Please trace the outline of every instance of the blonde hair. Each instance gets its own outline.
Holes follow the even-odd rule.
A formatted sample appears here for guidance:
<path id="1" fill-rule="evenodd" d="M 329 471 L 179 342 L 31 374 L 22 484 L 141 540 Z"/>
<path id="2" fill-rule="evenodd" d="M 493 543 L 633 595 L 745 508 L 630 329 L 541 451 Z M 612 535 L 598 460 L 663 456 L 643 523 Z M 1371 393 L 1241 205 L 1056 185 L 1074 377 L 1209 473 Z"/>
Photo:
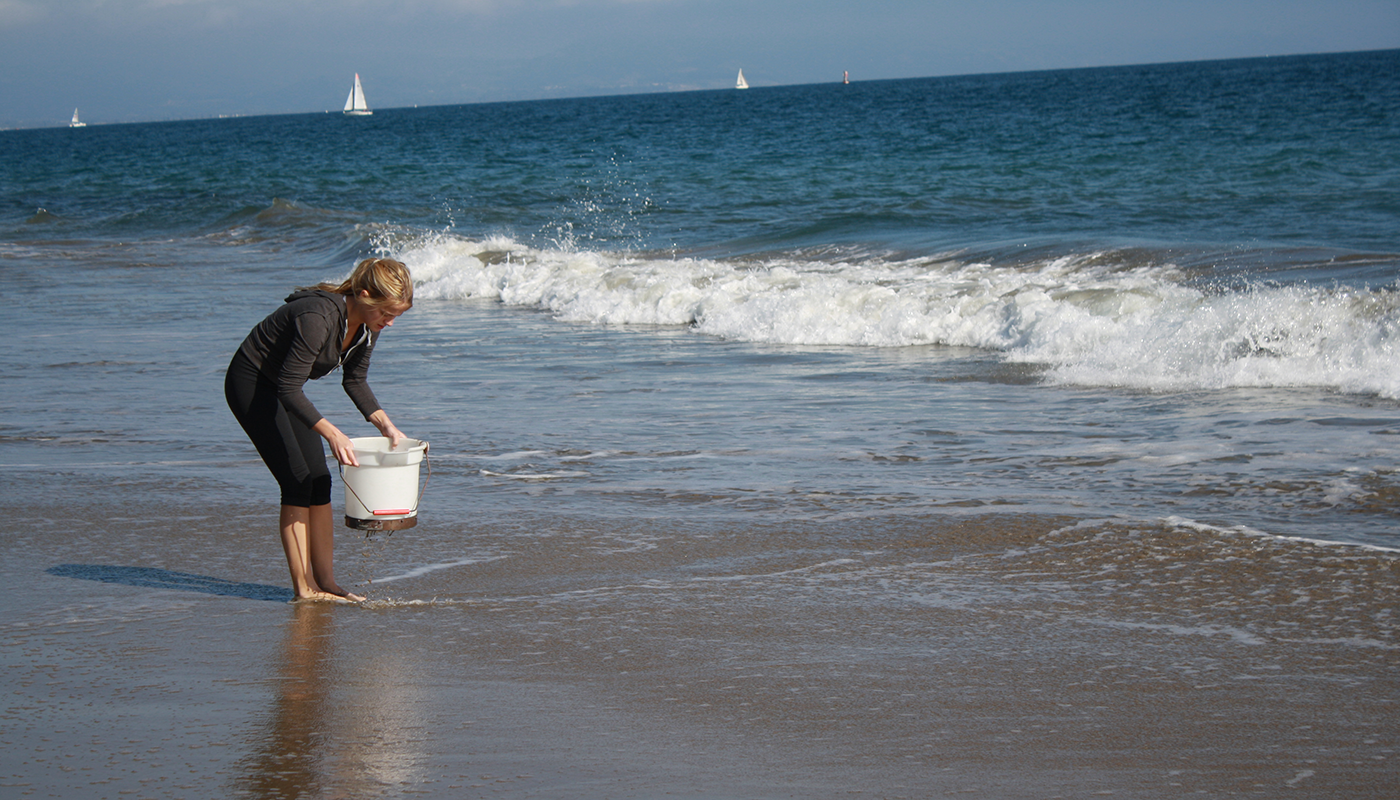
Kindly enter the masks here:
<path id="1" fill-rule="evenodd" d="M 372 258 L 361 261 L 348 278 L 338 284 L 326 282 L 310 288 L 356 297 L 360 302 L 373 307 L 392 306 L 412 307 L 413 285 L 409 271 L 403 263 L 390 258 Z M 359 297 L 361 291 L 368 292 L 366 297 Z"/>

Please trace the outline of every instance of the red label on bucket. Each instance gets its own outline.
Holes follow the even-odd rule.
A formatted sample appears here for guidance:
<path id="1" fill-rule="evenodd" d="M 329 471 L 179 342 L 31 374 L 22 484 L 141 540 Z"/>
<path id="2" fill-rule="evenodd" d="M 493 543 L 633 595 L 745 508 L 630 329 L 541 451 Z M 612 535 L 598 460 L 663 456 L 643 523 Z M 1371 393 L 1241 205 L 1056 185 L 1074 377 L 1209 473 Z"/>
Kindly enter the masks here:
<path id="1" fill-rule="evenodd" d="M 412 509 L 386 509 L 374 510 L 372 513 L 377 516 L 380 515 L 398 515 L 411 513 Z"/>

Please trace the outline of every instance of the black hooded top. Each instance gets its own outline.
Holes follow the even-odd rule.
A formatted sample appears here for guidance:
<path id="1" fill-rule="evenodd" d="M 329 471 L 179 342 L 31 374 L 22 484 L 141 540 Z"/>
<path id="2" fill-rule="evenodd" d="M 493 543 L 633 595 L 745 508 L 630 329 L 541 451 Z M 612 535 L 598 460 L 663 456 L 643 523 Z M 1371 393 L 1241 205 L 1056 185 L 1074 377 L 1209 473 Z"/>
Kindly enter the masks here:
<path id="1" fill-rule="evenodd" d="M 349 330 L 346 296 L 318 289 L 296 291 L 287 297 L 284 304 L 255 327 L 241 344 L 238 353 L 249 360 L 262 376 L 276 385 L 278 398 L 285 408 L 311 428 L 323 418 L 303 392 L 304 382 L 321 378 L 339 367 L 343 370 L 342 387 L 366 419 L 381 408 L 367 382 L 367 374 L 373 347 L 379 336 L 362 325 L 354 345 L 342 354 L 339 348 Z"/>

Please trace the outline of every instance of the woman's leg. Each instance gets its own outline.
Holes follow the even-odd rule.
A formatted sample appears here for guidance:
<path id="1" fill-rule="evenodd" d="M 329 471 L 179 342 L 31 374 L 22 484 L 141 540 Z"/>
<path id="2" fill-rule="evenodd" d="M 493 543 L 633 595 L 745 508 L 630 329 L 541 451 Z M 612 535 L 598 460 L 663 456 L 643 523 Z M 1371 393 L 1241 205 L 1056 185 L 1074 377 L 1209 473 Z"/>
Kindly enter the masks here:
<path id="1" fill-rule="evenodd" d="M 333 573 L 333 518 L 330 504 L 309 507 L 282 505 L 280 517 L 280 533 L 289 568 L 296 600 L 327 600 L 361 602 L 366 598 L 341 589 L 335 581 Z"/>
<path id="2" fill-rule="evenodd" d="M 311 506 L 309 510 L 309 547 L 310 563 L 315 582 L 323 591 L 341 598 L 355 602 L 364 601 L 364 597 L 351 593 L 340 588 L 334 577 L 333 568 L 333 540 L 334 522 L 331 503 Z"/>
<path id="3" fill-rule="evenodd" d="M 281 539 L 287 560 L 296 600 L 313 599 L 323 597 L 326 593 L 322 592 L 315 580 L 310 558 L 309 526 L 310 510 L 304 507 L 282 505 L 280 509 L 279 525 Z"/>

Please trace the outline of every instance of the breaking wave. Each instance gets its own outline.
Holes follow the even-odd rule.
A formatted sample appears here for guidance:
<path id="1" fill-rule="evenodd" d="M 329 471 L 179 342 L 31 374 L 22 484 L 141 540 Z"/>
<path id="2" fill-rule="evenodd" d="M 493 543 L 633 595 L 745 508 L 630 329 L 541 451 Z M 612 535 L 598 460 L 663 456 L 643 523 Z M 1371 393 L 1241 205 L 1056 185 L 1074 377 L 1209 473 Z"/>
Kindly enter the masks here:
<path id="1" fill-rule="evenodd" d="M 865 255 L 848 258 L 782 253 L 739 260 L 533 247 L 505 237 L 477 240 L 437 233 L 393 248 L 414 270 L 419 298 L 446 301 L 493 299 L 508 305 L 545 309 L 563 321 L 599 324 L 687 326 L 702 334 L 734 340 L 795 345 L 887 347 L 942 345 L 995 351 L 1008 361 L 1042 366 L 1046 380 L 1056 383 L 1170 391 L 1240 387 L 1321 387 L 1400 399 L 1400 295 L 1394 285 L 1377 289 L 1344 285 L 1253 283 L 1226 288 L 1202 284 L 1176 264 L 1141 258 L 1139 251 L 1064 253 L 1006 265 L 956 252 L 904 259 Z"/>

